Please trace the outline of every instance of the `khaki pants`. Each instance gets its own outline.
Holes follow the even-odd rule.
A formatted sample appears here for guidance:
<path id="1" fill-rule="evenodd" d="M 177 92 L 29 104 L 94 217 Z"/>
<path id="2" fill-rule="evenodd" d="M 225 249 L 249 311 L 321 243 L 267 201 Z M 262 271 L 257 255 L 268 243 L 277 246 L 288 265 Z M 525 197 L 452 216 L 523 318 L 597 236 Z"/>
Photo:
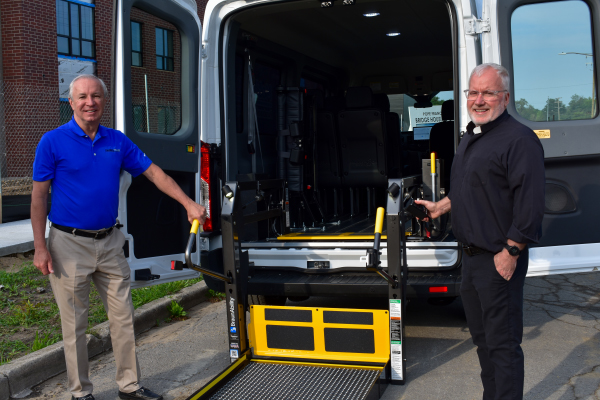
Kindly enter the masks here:
<path id="1" fill-rule="evenodd" d="M 77 236 L 54 229 L 50 229 L 48 243 L 55 273 L 50 275 L 50 281 L 60 311 L 69 386 L 69 390 L 74 397 L 81 397 L 93 392 L 93 386 L 89 378 L 89 366 L 85 331 L 88 326 L 88 317 L 90 281 L 93 280 L 103 302 L 108 315 L 113 349 L 117 368 L 116 379 L 120 391 L 128 393 L 139 389 L 140 370 L 135 351 L 135 340 L 133 324 L 133 308 L 130 289 L 130 270 L 122 249 L 125 242 L 124 236 L 118 229 L 114 229 L 108 237 L 99 240 Z"/>

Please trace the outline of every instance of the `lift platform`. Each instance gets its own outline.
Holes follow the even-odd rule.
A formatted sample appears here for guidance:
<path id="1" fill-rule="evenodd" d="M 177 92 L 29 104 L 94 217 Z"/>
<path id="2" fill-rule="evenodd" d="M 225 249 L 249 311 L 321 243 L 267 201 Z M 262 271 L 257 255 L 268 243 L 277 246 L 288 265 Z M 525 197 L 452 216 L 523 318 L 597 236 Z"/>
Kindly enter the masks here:
<path id="1" fill-rule="evenodd" d="M 285 206 L 277 209 L 242 215 L 243 207 L 237 200 L 242 190 L 253 190 L 260 194 L 270 190 L 280 191 L 281 199 L 285 198 L 285 183 L 281 179 L 257 182 L 228 182 L 223 189 L 222 225 L 224 274 L 219 274 L 191 263 L 191 254 L 199 224 L 194 221 L 187 248 L 185 267 L 194 269 L 225 282 L 229 344 L 229 353 L 232 364 L 191 396 L 188 400 L 291 400 L 344 399 L 353 400 L 380 399 L 388 384 L 403 384 L 405 379 L 403 316 L 407 274 L 404 224 L 412 217 L 403 210 L 403 180 L 391 180 L 388 191 L 387 214 L 382 207 L 377 210 L 373 248 L 368 250 L 366 269 L 380 275 L 389 284 L 389 309 L 383 310 L 248 305 L 247 286 L 250 265 L 247 252 L 242 250 L 240 239 L 244 224 L 277 217 L 285 217 Z M 380 242 L 384 218 L 387 225 L 388 259 L 387 271 L 380 267 Z M 250 311 L 250 323 L 246 324 L 246 312 Z"/>

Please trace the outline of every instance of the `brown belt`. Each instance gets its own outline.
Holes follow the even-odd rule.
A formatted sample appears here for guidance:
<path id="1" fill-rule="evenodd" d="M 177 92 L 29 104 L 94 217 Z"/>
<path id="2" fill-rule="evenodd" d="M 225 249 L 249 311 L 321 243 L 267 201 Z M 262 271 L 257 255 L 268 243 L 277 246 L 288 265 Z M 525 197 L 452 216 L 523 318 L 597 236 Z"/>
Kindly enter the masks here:
<path id="1" fill-rule="evenodd" d="M 52 222 L 52 227 L 58 230 L 78 236 L 97 239 L 103 239 L 107 237 L 112 231 L 115 227 L 111 227 L 107 229 L 100 230 L 96 232 L 92 232 L 70 227 L 59 225 Z"/>

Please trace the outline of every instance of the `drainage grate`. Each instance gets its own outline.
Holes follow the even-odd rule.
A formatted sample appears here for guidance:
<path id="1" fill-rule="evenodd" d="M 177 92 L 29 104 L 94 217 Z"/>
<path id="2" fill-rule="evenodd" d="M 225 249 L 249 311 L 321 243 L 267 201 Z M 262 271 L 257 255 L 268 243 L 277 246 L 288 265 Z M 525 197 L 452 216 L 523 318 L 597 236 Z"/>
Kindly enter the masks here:
<path id="1" fill-rule="evenodd" d="M 308 400 L 325 399 L 348 400 L 361 400 L 365 398 L 378 377 L 378 370 L 306 366 L 290 364 L 275 364 L 251 362 L 220 390 L 209 399 L 212 400 Z"/>

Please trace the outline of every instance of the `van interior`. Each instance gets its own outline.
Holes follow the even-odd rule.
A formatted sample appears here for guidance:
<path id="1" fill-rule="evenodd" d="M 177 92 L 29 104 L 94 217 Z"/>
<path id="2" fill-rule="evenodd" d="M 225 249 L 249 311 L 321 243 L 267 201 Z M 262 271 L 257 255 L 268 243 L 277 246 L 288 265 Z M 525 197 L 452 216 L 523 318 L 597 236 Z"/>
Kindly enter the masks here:
<path id="1" fill-rule="evenodd" d="M 457 41 L 452 7 L 444 0 L 339 0 L 333 1 L 301 0 L 254 6 L 233 14 L 224 25 L 221 45 L 225 63 L 222 77 L 226 115 L 223 132 L 227 158 L 226 181 L 245 181 L 283 179 L 286 183 L 285 200 L 289 202 L 289 224 L 257 223 L 248 226 L 244 233 L 244 240 L 294 240 L 306 236 L 352 240 L 352 234 L 373 234 L 376 207 L 385 207 L 389 179 L 413 177 L 409 195 L 414 198 L 432 199 L 430 151 L 437 153 L 437 200 L 449 191 L 449 174 L 457 136 L 454 108 Z M 447 218 L 425 225 L 414 218 L 407 230 L 408 240 L 452 240 Z M 255 202 L 248 198 L 246 212 L 277 207 L 283 200 L 259 194 Z M 438 118 L 415 118 L 415 115 L 433 115 L 426 110 L 436 110 Z"/>

